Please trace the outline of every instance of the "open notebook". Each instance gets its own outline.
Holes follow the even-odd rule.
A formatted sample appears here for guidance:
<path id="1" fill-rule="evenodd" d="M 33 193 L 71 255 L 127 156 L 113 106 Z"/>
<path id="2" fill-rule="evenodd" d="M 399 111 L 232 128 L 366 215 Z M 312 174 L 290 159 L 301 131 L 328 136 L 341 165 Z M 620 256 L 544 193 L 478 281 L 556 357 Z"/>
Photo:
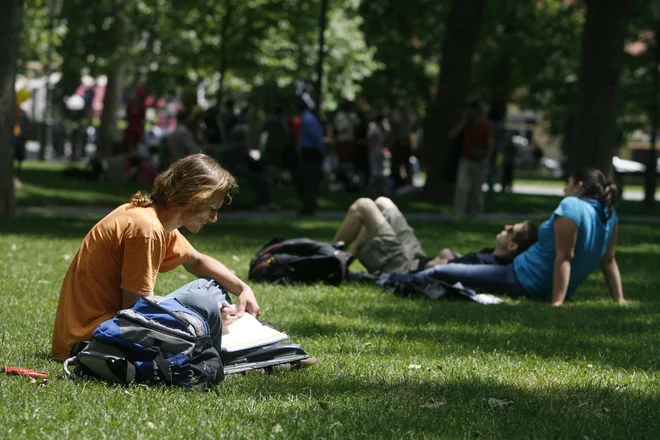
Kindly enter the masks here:
<path id="1" fill-rule="evenodd" d="M 233 352 L 279 342 L 288 339 L 288 335 L 284 333 L 262 324 L 254 317 L 248 313 L 246 313 L 227 328 L 228 334 L 223 335 L 221 343 L 222 349 L 228 352 Z"/>

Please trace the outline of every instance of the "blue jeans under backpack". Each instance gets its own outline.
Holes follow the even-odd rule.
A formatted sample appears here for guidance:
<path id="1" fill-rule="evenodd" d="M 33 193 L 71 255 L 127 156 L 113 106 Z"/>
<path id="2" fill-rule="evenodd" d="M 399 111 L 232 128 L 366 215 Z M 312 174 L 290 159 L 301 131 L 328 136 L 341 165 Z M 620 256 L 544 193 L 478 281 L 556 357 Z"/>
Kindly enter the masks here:
<path id="1" fill-rule="evenodd" d="M 205 391 L 210 384 L 217 384 L 225 378 L 219 353 L 214 347 L 208 324 L 199 313 L 185 306 L 175 298 L 150 296 L 140 298 L 132 308 L 119 311 L 117 316 L 100 324 L 94 332 L 91 341 L 74 356 L 64 362 L 64 373 L 71 378 L 91 376 L 110 382 L 125 384 L 132 382 L 183 386 Z"/>

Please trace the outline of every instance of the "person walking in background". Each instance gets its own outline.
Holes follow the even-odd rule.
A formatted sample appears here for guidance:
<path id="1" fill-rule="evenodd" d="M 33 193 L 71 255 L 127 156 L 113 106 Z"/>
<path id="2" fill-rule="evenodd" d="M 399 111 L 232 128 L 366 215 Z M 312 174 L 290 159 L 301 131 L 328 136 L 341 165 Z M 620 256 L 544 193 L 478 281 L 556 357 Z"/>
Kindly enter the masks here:
<path id="1" fill-rule="evenodd" d="M 403 109 L 395 120 L 393 133 L 394 137 L 392 146 L 391 169 L 395 189 L 403 186 L 412 184 L 412 169 L 410 159 L 412 154 L 411 135 L 413 131 L 412 122 L 408 111 Z"/>
<path id="2" fill-rule="evenodd" d="M 502 173 L 501 178 L 502 192 L 511 193 L 513 184 L 515 167 L 515 158 L 516 148 L 512 138 L 512 133 L 506 130 L 502 148 Z"/>
<path id="3" fill-rule="evenodd" d="M 333 125 L 336 131 L 336 148 L 340 166 L 354 163 L 353 162 L 355 133 L 355 119 L 351 114 L 351 103 L 345 99 L 341 105 L 339 110 L 335 116 L 333 121 Z"/>
<path id="4" fill-rule="evenodd" d="M 126 115 L 127 127 L 123 135 L 123 144 L 126 152 L 135 151 L 138 145 L 144 141 L 144 127 L 146 116 L 146 107 L 145 103 L 146 95 L 146 91 L 143 86 L 139 86 L 132 93 L 126 105 Z"/>
<path id="5" fill-rule="evenodd" d="M 380 195 L 384 194 L 385 190 L 384 163 L 385 155 L 385 136 L 382 128 L 379 123 L 379 119 L 373 110 L 368 114 L 367 147 L 369 159 L 370 173 L 370 180 L 368 184 L 369 189 L 376 194 Z"/>
<path id="6" fill-rule="evenodd" d="M 235 124 L 239 121 L 235 113 L 235 103 L 233 99 L 228 99 L 225 103 L 225 107 L 224 112 L 222 116 L 222 121 L 224 128 L 225 132 L 229 136 L 233 129 Z"/>
<path id="7" fill-rule="evenodd" d="M 16 163 L 15 168 L 15 173 L 17 177 L 20 173 L 22 168 L 22 164 L 25 159 L 26 153 L 27 132 L 29 123 L 29 120 L 25 112 L 16 103 L 15 109 L 16 115 L 14 131 L 14 159 Z"/>
<path id="8" fill-rule="evenodd" d="M 280 170 L 284 165 L 284 153 L 290 136 L 289 127 L 283 116 L 283 110 L 281 106 L 275 105 L 263 124 L 262 134 L 266 136 L 263 147 L 263 155 L 262 159 L 272 171 L 272 175 L 278 175 Z"/>
<path id="9" fill-rule="evenodd" d="M 479 103 L 473 101 L 468 106 L 461 120 L 449 135 L 452 140 L 462 136 L 462 142 L 458 167 L 454 204 L 454 213 L 457 219 L 463 218 L 466 214 L 475 215 L 483 213 L 484 207 L 482 187 L 486 165 L 493 142 L 492 129 L 490 124 L 483 116 Z"/>
<path id="10" fill-rule="evenodd" d="M 488 186 L 488 191 L 491 195 L 494 191 L 495 183 L 499 182 L 501 175 L 501 156 L 505 139 L 505 127 L 502 113 L 494 109 L 490 110 L 488 118 L 492 126 L 493 136 L 493 148 L 488 157 L 488 168 L 486 177 L 486 181 Z"/>
<path id="11" fill-rule="evenodd" d="M 306 103 L 302 99 L 298 107 L 301 113 L 300 118 L 300 134 L 297 147 L 300 159 L 300 168 L 298 174 L 298 191 L 302 202 L 301 215 L 313 215 L 316 211 L 319 192 L 319 188 L 322 176 L 322 168 L 324 148 L 323 138 L 324 134 L 323 129 L 317 118 L 310 110 Z"/>
<path id="12" fill-rule="evenodd" d="M 181 110 L 176 114 L 177 124 L 175 130 L 166 138 L 170 153 L 169 164 L 192 154 L 199 153 L 201 150 L 195 139 L 193 134 L 188 125 L 190 114 L 187 110 Z"/>
<path id="13" fill-rule="evenodd" d="M 229 135 L 228 146 L 227 152 L 224 155 L 224 164 L 230 172 L 243 181 L 247 181 L 254 191 L 257 201 L 257 209 L 264 211 L 274 211 L 279 209 L 278 205 L 274 203 L 273 194 L 273 182 L 271 177 L 267 171 L 263 161 L 259 161 L 253 158 L 250 154 L 250 128 L 248 122 L 248 109 L 243 107 Z"/>

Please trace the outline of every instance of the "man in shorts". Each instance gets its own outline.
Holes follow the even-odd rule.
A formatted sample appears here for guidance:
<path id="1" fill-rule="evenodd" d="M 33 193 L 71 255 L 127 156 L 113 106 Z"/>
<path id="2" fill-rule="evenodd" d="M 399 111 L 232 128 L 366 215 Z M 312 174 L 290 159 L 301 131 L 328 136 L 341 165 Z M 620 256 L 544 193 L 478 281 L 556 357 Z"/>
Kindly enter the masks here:
<path id="1" fill-rule="evenodd" d="M 343 222 L 334 238 L 333 243 L 342 242 L 351 246 L 350 253 L 360 261 L 370 274 L 391 273 L 407 273 L 419 271 L 440 264 L 494 264 L 501 265 L 510 264 L 515 256 L 529 248 L 537 240 L 537 227 L 528 221 L 506 226 L 496 237 L 496 247 L 483 249 L 478 252 L 461 255 L 449 249 L 444 249 L 435 257 L 426 255 L 419 241 L 403 215 L 393 201 L 385 197 L 379 197 L 375 201 L 368 198 L 360 198 L 351 205 Z"/>

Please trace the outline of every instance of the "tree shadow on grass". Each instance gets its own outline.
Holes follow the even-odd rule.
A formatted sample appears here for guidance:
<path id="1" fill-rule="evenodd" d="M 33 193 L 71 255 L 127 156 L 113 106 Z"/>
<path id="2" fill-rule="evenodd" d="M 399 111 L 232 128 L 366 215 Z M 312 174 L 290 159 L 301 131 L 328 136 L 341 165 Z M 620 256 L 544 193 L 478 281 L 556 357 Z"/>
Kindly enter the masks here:
<path id="1" fill-rule="evenodd" d="M 132 182 L 103 182 L 64 177 L 60 168 L 46 168 L 42 169 L 26 168 L 21 171 L 20 179 L 26 186 L 22 189 L 17 189 L 17 198 L 21 205 L 30 206 L 53 205 L 78 205 L 93 204 L 97 205 L 114 204 L 120 199 L 127 199 L 138 190 L 149 190 L 151 185 L 146 183 Z M 88 198 L 80 198 L 87 192 Z"/>
<path id="2" fill-rule="evenodd" d="M 98 220 L 88 218 L 80 217 L 43 216 L 31 215 L 23 215 L 15 218 L 6 218 L 0 219 L 0 229 L 3 234 L 12 234 L 39 237 L 74 238 L 79 237 L 81 240 Z"/>
<path id="3" fill-rule="evenodd" d="M 283 433 L 290 438 L 323 438 L 332 437 L 369 438 L 386 436 L 390 438 L 518 438 L 651 438 L 657 433 L 660 398 L 656 395 L 622 391 L 608 385 L 562 386 L 533 389 L 478 376 L 458 377 L 417 370 L 399 373 L 407 377 L 400 379 L 383 379 L 378 375 L 366 379 L 337 371 L 320 374 L 297 372 L 295 380 L 281 380 L 265 377 L 260 380 L 244 379 L 219 389 L 220 398 L 231 399 L 234 394 L 258 396 L 258 402 L 290 398 L 308 400 L 308 404 L 297 405 L 293 414 L 280 406 L 266 423 L 281 425 Z M 240 417 L 249 427 L 264 424 L 262 416 L 249 411 Z M 512 402 L 503 408 L 494 408 L 488 403 L 491 398 Z"/>
<path id="4" fill-rule="evenodd" d="M 209 244 L 215 241 L 221 242 L 223 247 L 235 246 L 238 251 L 248 248 L 250 252 L 255 252 L 269 240 L 278 235 L 288 239 L 302 237 L 331 240 L 336 230 L 336 223 L 329 221 L 298 219 L 289 219 L 285 220 L 269 219 L 262 220 L 257 219 L 244 221 L 230 220 L 223 220 L 215 224 L 208 224 L 199 234 L 191 234 L 183 228 L 179 230 L 192 241 Z M 83 238 L 99 220 L 87 217 L 45 216 L 26 214 L 18 217 L 0 219 L 0 230 L 5 234 L 27 235 L 36 237 Z"/>
<path id="5" fill-rule="evenodd" d="M 308 322 L 302 317 L 287 324 L 286 332 L 297 337 L 331 337 L 338 334 L 345 334 L 362 341 L 376 341 L 393 337 L 422 343 L 429 342 L 450 345 L 467 354 L 477 349 L 487 352 L 501 352 L 524 356 L 530 354 L 549 359 L 562 359 L 569 362 L 587 358 L 600 363 L 622 368 L 637 368 L 650 372 L 656 371 L 660 364 L 660 336 L 658 332 L 660 304 L 655 298 L 642 304 L 638 300 L 627 308 L 611 304 L 606 299 L 601 301 L 579 300 L 558 309 L 549 307 L 546 303 L 526 300 L 512 301 L 496 306 L 484 306 L 467 301 L 392 299 L 374 302 L 359 308 L 343 310 L 341 322 Z M 321 310 L 333 310 L 332 299 L 313 304 Z"/>

